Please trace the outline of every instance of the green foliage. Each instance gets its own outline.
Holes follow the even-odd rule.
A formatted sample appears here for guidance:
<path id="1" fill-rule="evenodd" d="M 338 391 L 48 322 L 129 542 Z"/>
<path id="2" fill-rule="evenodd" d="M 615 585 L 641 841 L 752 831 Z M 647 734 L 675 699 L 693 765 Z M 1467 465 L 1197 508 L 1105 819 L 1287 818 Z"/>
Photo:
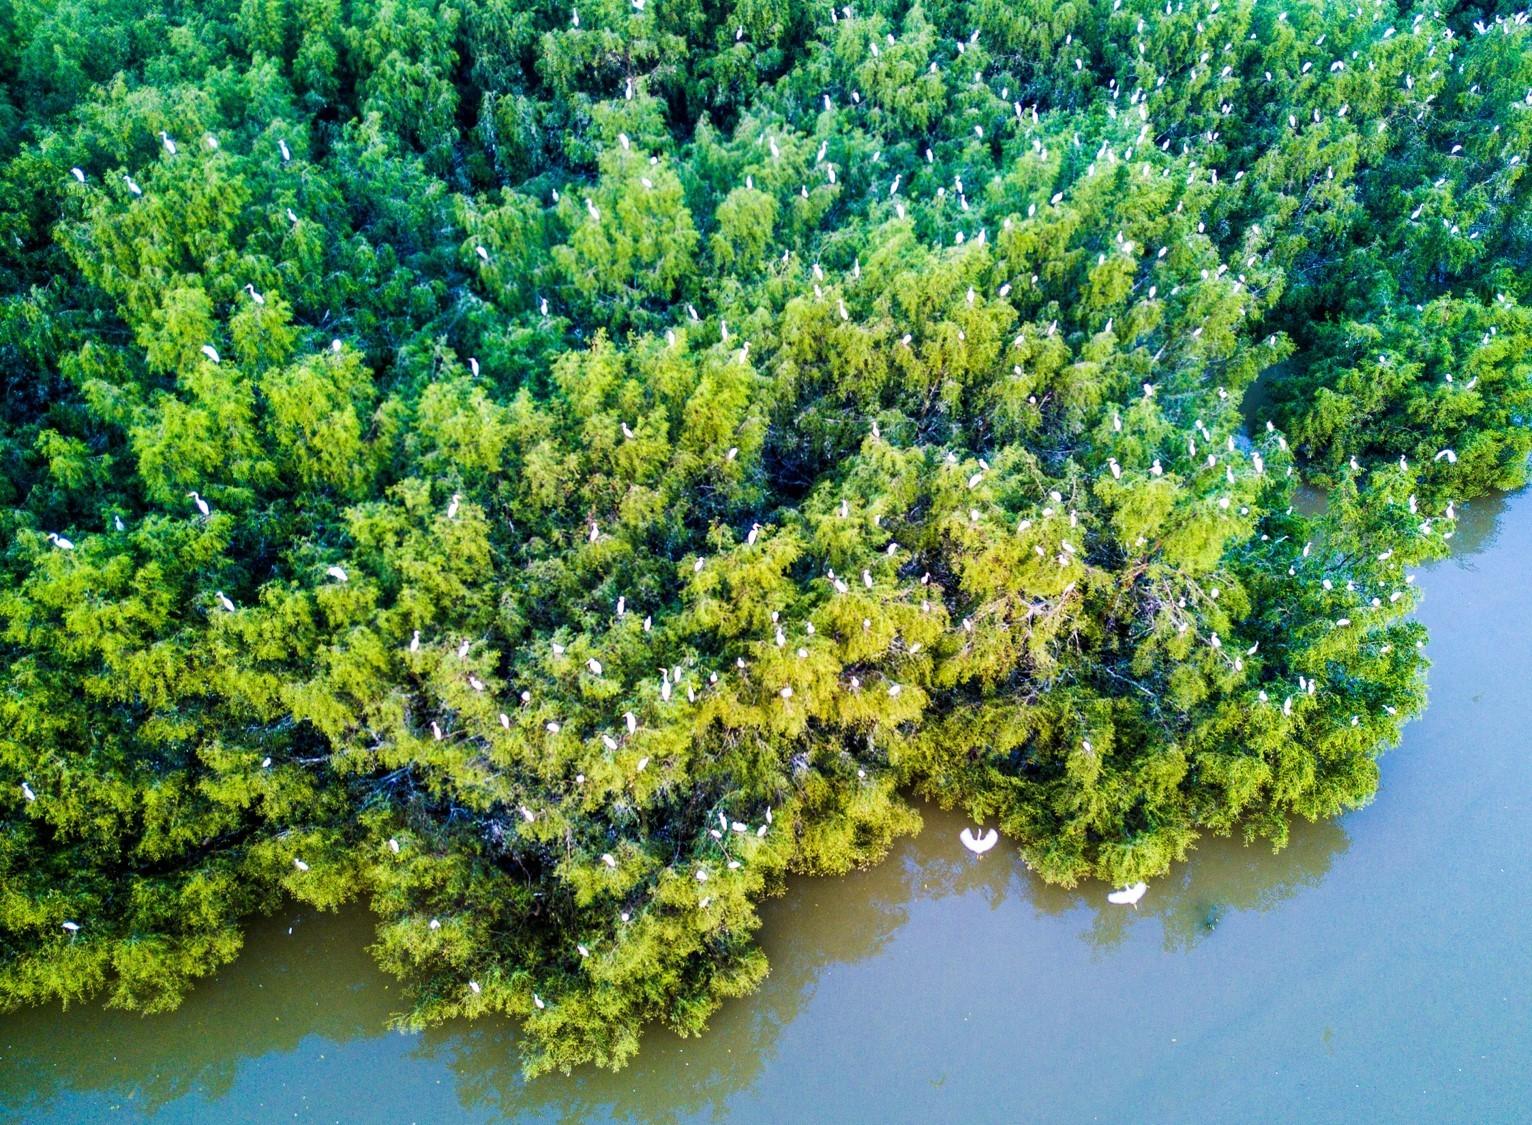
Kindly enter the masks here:
<path id="1" fill-rule="evenodd" d="M 1531 431 L 1532 31 L 1523 17 L 1315 5 L 993 2 L 824 8 L 789 0 L 555 6 L 494 0 L 230 0 L 202 5 L 31 0 L 0 15 L 0 973 L 0 1006 L 93 1000 L 160 1012 L 239 952 L 243 921 L 291 897 L 325 910 L 364 897 L 378 915 L 376 958 L 409 984 L 408 1026 L 495 1012 L 523 1021 L 527 1071 L 626 1063 L 651 1021 L 689 1036 L 766 974 L 756 906 L 797 873 L 842 873 L 877 862 L 930 798 L 1000 826 L 1044 879 L 1131 881 L 1160 875 L 1211 831 L 1282 845 L 1293 817 L 1331 817 L 1371 799 L 1381 754 L 1424 704 L 1424 657 L 1408 568 L 1445 552 L 1456 502 L 1526 482 Z M 1304 472 L 1331 492 L 1324 514 L 1305 514 Z"/>

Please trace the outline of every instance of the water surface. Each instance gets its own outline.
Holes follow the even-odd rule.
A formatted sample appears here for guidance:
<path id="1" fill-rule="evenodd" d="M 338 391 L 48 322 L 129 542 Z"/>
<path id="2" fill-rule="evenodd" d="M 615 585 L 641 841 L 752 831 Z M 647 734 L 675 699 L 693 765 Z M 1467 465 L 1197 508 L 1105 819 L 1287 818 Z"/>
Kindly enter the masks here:
<path id="1" fill-rule="evenodd" d="M 975 860 L 957 844 L 958 819 L 930 810 L 926 830 L 875 870 L 842 880 L 801 880 L 763 911 L 772 974 L 758 995 L 728 1004 L 700 1041 L 654 1031 L 628 1070 L 520 1082 L 510 1026 L 485 1020 L 406 1037 L 383 1027 L 402 999 L 364 954 L 371 925 L 361 910 L 330 917 L 299 909 L 255 927 L 243 956 L 172 1015 L 147 1018 L 93 1009 L 36 1011 L 0 1018 L 0 1113 L 35 1121 L 501 1120 L 828 1121 L 1158 1120 L 1526 1121 L 1532 1054 L 1532 831 L 1532 694 L 1532 492 L 1470 505 L 1461 517 L 1454 558 L 1425 569 L 1422 617 L 1432 630 L 1431 709 L 1386 759 L 1376 802 L 1337 823 L 1298 826 L 1285 852 L 1212 840 L 1152 888 L 1137 910 L 1107 906 L 1100 885 L 1069 893 L 1037 884 L 1003 845 Z"/>

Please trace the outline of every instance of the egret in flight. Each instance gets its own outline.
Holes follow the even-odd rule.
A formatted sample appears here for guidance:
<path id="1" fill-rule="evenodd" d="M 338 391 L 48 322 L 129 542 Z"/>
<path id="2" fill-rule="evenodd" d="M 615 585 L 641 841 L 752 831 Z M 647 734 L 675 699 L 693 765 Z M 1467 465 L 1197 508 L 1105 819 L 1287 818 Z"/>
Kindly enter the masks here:
<path id="1" fill-rule="evenodd" d="M 975 855 L 983 855 L 1000 842 L 1000 834 L 992 828 L 983 835 L 979 835 L 970 828 L 966 828 L 957 835 L 962 845 Z"/>
<path id="2" fill-rule="evenodd" d="M 1131 905 L 1135 907 L 1147 890 L 1147 884 L 1141 881 L 1122 890 L 1108 893 L 1108 902 L 1117 905 Z"/>
<path id="3" fill-rule="evenodd" d="M 977 855 L 981 855 L 990 850 L 997 844 L 999 837 L 998 832 L 992 828 L 982 835 L 978 835 L 973 829 L 965 827 L 960 833 L 960 839 L 965 848 Z"/>

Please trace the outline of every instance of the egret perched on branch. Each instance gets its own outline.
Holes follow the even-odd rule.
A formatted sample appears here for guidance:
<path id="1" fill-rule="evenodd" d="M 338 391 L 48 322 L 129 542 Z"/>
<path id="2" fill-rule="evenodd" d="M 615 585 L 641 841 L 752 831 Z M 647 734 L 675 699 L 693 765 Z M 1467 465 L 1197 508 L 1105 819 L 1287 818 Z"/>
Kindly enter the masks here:
<path id="1" fill-rule="evenodd" d="M 174 156 L 177 152 L 177 147 L 174 141 L 170 138 L 166 132 L 162 130 L 159 133 L 164 148 L 167 154 Z"/>
<path id="2" fill-rule="evenodd" d="M 58 549 L 67 550 L 74 550 L 74 543 L 70 540 L 50 531 L 47 535 L 47 539 L 53 543 Z"/>
<path id="3" fill-rule="evenodd" d="M 187 496 L 193 500 L 196 507 L 202 516 L 206 517 L 210 516 L 210 507 L 206 501 L 201 497 L 196 490 L 188 492 Z"/>
<path id="4" fill-rule="evenodd" d="M 328 567 L 326 574 L 340 582 L 345 583 L 349 581 L 347 573 L 342 567 L 336 565 Z"/>

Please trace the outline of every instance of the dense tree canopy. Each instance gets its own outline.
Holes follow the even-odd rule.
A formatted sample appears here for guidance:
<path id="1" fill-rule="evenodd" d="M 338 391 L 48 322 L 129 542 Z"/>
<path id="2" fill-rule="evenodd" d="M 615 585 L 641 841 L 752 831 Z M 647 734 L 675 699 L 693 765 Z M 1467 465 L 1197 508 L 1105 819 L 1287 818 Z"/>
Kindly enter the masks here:
<path id="1" fill-rule="evenodd" d="M 1292 817 L 1328 818 L 1372 796 L 1379 756 L 1425 699 L 1410 566 L 1447 550 L 1455 501 L 1525 482 L 1532 428 L 1532 26 L 1510 6 L 1116 0 L 826 4 L 499 0 L 13 0 L 0 5 L 0 953 L 0 1006 L 94 997 L 155 1012 L 238 952 L 245 920 L 290 896 L 324 909 L 360 897 L 378 914 L 377 959 L 411 986 L 408 1025 L 499 1011 L 524 1020 L 527 1069 L 622 1064 L 655 1020 L 687 1035 L 765 974 L 755 907 L 793 872 L 843 872 L 878 860 L 929 797 L 1000 827 L 1043 879 L 1131 881 L 1162 873 L 1208 831 L 1282 843 Z M 1306 472 L 1330 489 L 1323 512 L 1298 494 Z"/>

